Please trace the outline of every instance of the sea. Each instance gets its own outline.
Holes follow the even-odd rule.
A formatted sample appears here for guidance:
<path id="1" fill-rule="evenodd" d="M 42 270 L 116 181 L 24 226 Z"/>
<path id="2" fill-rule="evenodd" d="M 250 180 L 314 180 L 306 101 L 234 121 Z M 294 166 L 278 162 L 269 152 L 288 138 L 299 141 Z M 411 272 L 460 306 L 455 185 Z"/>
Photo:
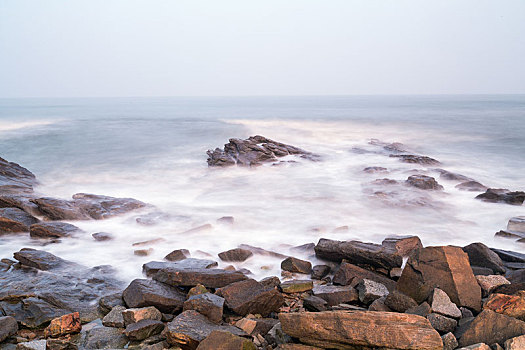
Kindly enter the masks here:
<path id="1" fill-rule="evenodd" d="M 246 244 L 319 263 L 311 252 L 293 248 L 325 238 L 380 243 L 385 237 L 417 235 L 425 245 L 464 245 L 474 242 L 481 242 L 493 247 L 525 252 L 525 244 L 494 237 L 495 233 L 506 228 L 508 220 L 514 216 L 525 215 L 525 207 L 475 200 L 477 192 L 461 191 L 455 187 L 459 182 L 440 178 L 439 168 L 467 176 L 489 187 L 525 191 L 525 95 L 442 95 L 436 96 L 161 97 L 37 99 L 0 99 L 0 157 L 20 164 L 33 172 L 40 183 L 35 189 L 40 195 L 67 199 L 79 192 L 138 199 L 151 205 L 148 209 L 100 221 L 70 221 L 85 232 L 52 244 L 29 238 L 27 233 L 0 236 L 0 258 L 12 258 L 13 253 L 24 247 L 41 249 L 87 266 L 112 265 L 124 281 L 142 277 L 141 265 L 149 261 L 161 261 L 165 255 L 175 249 L 188 249 L 194 257 L 216 260 L 222 268 L 233 263 L 220 261 L 217 253 Z M 305 159 L 251 168 L 242 167 L 208 168 L 206 150 L 221 147 L 231 138 L 246 138 L 253 135 L 261 135 L 321 155 L 321 161 L 313 162 Z M 255 255 L 244 262 L 233 264 L 235 268 L 247 268 L 255 279 L 280 274 L 280 258 L 269 255 Z M 402 163 L 371 140 L 402 143 L 409 152 L 435 158 L 443 164 L 435 166 Z M 445 188 L 441 191 L 423 191 L 403 184 L 407 177 L 416 174 L 432 175 Z M 150 249 L 150 256 L 136 256 L 133 243 L 156 240 L 139 248 Z M 102 242 L 94 241 L 91 233 L 109 232 L 115 239 Z M 151 213 L 156 219 L 148 225 L 139 224 L 138 219 Z M 372 166 L 385 167 L 386 172 L 368 173 L 362 169 Z M 233 226 L 216 220 L 225 216 L 234 217 Z M 398 180 L 397 186 L 375 181 L 383 178 Z M 204 224 L 207 229 L 186 232 Z"/>

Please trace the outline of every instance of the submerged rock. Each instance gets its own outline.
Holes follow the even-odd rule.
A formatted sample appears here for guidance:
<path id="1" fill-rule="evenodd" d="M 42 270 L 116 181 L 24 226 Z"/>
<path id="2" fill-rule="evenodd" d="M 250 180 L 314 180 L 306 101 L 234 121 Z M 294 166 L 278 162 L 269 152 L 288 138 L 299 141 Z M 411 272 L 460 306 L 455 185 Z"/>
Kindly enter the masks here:
<path id="1" fill-rule="evenodd" d="M 476 181 L 467 181 L 459 184 L 454 187 L 458 189 L 464 191 L 481 192 L 485 191 L 489 188 Z"/>
<path id="2" fill-rule="evenodd" d="M 429 156 L 413 155 L 409 154 L 409 155 L 405 154 L 399 155 L 395 154 L 391 154 L 390 157 L 394 157 L 399 159 L 401 161 L 407 163 L 412 163 L 424 165 L 437 165 L 441 164 L 438 160 L 428 157 Z"/>
<path id="3" fill-rule="evenodd" d="M 249 250 L 240 248 L 237 248 L 222 252 L 218 254 L 219 258 L 223 261 L 230 262 L 242 262 L 246 260 L 252 256 L 254 254 Z"/>
<path id="4" fill-rule="evenodd" d="M 410 175 L 406 181 L 407 184 L 414 187 L 424 190 L 443 190 L 443 186 L 442 186 L 432 177 L 424 175 Z"/>
<path id="5" fill-rule="evenodd" d="M 22 232 L 28 232 L 30 226 L 40 221 L 31 215 L 22 210 L 18 208 L 0 208 L 0 235 L 5 233 Z"/>
<path id="6" fill-rule="evenodd" d="M 476 198 L 487 202 L 495 202 L 493 203 L 500 202 L 505 203 L 513 205 L 522 205 L 525 199 L 525 192 L 519 191 L 515 191 L 513 192 L 507 189 L 496 189 L 488 188 L 485 193 L 476 196 Z"/>
<path id="7" fill-rule="evenodd" d="M 512 232 L 516 232 L 525 233 L 525 216 L 517 216 L 519 217 L 514 217 L 510 219 L 507 225 L 507 230 Z"/>

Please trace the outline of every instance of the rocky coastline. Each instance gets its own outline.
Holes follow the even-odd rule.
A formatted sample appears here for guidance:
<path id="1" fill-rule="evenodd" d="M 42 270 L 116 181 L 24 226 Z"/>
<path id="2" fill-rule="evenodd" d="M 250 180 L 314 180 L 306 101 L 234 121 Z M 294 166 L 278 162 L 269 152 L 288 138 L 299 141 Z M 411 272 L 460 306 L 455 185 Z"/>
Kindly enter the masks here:
<path id="1" fill-rule="evenodd" d="M 525 253 L 491 248 L 477 241 L 465 246 L 424 246 L 418 236 L 387 236 L 381 244 L 320 238 L 318 242 L 296 247 L 312 259 L 302 259 L 243 244 L 205 259 L 192 258 L 186 247 L 177 247 L 161 261 L 151 261 L 143 265 L 143 277 L 127 283 L 120 280 L 111 265 L 88 267 L 67 260 L 41 249 L 24 248 L 0 260 L 0 349 L 184 349 L 260 349 L 303 350 L 326 349 L 501 349 L 510 350 L 525 349 Z M 39 182 L 31 172 L 19 165 L 0 158 L 0 235 L 22 235 L 51 244 L 72 236 L 90 234 L 63 220 L 100 220 L 138 210 L 151 209 L 150 219 L 158 215 L 154 207 L 132 198 L 120 198 L 80 193 L 67 200 L 43 196 L 33 189 Z M 221 150 L 208 151 L 210 167 L 295 164 L 295 156 L 301 161 L 323 161 L 319 155 L 259 136 L 245 140 L 233 139 Z M 490 188 L 470 178 L 440 168 L 432 170 L 443 180 L 457 182 L 460 190 L 480 192 L 476 199 L 521 206 L 525 198 L 524 192 Z M 281 275 L 255 280 L 247 269 L 218 268 L 218 262 L 240 262 L 266 255 L 281 258 Z M 404 184 L 388 178 L 378 179 L 369 189 L 371 195 L 385 197 L 393 194 L 376 192 L 373 186 L 393 186 L 408 191 L 443 191 L 437 179 L 426 174 L 410 174 Z M 443 167 L 438 160 L 411 152 L 402 144 L 370 140 L 377 153 L 408 163 Z M 519 244 L 525 240 L 525 217 L 515 217 L 495 236 L 513 239 Z M 363 170 L 371 174 L 388 174 L 388 168 L 371 166 Z M 103 241 L 111 238 L 111 234 L 95 233 L 93 239 Z"/>

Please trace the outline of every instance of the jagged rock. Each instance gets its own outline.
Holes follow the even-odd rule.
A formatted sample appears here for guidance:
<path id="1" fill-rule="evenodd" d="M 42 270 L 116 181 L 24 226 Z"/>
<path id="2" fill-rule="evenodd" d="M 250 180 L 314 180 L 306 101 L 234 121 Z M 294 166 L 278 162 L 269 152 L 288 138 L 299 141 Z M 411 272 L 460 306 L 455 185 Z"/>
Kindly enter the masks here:
<path id="1" fill-rule="evenodd" d="M 188 290 L 187 298 L 189 298 L 195 295 L 203 294 L 211 292 L 207 289 L 207 288 L 200 284 L 199 284 L 194 287 L 190 288 L 189 292 Z"/>
<path id="2" fill-rule="evenodd" d="M 183 260 L 190 257 L 190 252 L 186 249 L 177 249 L 166 255 L 164 259 L 170 261 L 178 261 Z"/>
<path id="3" fill-rule="evenodd" d="M 155 306 L 159 311 L 167 313 L 174 313 L 182 309 L 183 304 L 186 298 L 185 294 L 177 288 L 153 280 L 141 279 L 134 279 L 124 291 L 122 295 L 125 302 L 128 307 L 135 308 L 151 306 Z"/>
<path id="4" fill-rule="evenodd" d="M 201 284 L 208 288 L 220 288 L 235 282 L 246 280 L 246 276 L 240 272 L 236 271 L 228 271 L 220 269 L 189 269 L 163 268 L 153 276 L 155 280 L 174 286 L 192 287 Z"/>
<path id="5" fill-rule="evenodd" d="M 484 305 L 484 309 L 488 309 L 504 315 L 509 316 L 525 321 L 525 291 L 520 291 L 517 295 L 493 294 L 485 301 Z"/>
<path id="6" fill-rule="evenodd" d="M 442 350 L 443 344 L 439 335 L 431 326 L 427 319 L 414 315 L 384 312 L 352 311 L 331 311 L 327 312 L 280 313 L 279 318 L 284 332 L 293 337 L 299 339 L 301 343 L 328 348 L 342 348 L 361 347 L 399 349 L 423 349 Z"/>
<path id="7" fill-rule="evenodd" d="M 419 250 L 410 257 L 397 284 L 397 289 L 401 292 L 411 297 L 417 302 L 421 302 L 427 299 L 434 288 L 439 288 L 444 291 L 457 306 L 464 306 L 479 311 L 481 307 L 481 289 L 477 283 L 469 263 L 468 256 L 461 248 L 450 246 L 443 246 L 439 247 L 427 247 Z"/>
<path id="8" fill-rule="evenodd" d="M 315 161 L 319 160 L 319 156 L 296 147 L 277 142 L 258 135 L 244 140 L 232 138 L 229 143 L 224 145 L 224 150 L 217 148 L 214 150 L 207 150 L 208 160 L 208 166 L 230 166 L 236 164 L 242 166 L 256 166 L 270 162 L 276 162 L 279 157 L 290 155 L 297 155 L 303 158 Z"/>
<path id="9" fill-rule="evenodd" d="M 284 304 L 284 299 L 280 292 L 273 288 L 266 288 L 258 282 L 252 279 L 236 282 L 235 282 L 217 290 L 216 294 L 223 297 L 227 307 L 237 314 L 242 315 L 246 315 L 250 313 L 265 316 L 272 312 L 278 311 L 280 307 Z"/>
<path id="10" fill-rule="evenodd" d="M 439 314 L 457 319 L 461 318 L 462 314 L 458 307 L 452 302 L 447 294 L 439 288 L 435 288 L 431 296 L 431 307 L 434 312 Z"/>
<path id="11" fill-rule="evenodd" d="M 412 307 L 406 310 L 405 313 L 418 315 L 424 317 L 428 316 L 431 312 L 432 311 L 430 305 L 426 302 L 424 302 L 419 305 L 414 307 Z"/>
<path id="12" fill-rule="evenodd" d="M 522 336 L 515 337 L 511 339 L 509 339 L 504 343 L 505 349 L 506 350 L 521 350 L 525 349 L 525 335 L 520 335 Z"/>
<path id="13" fill-rule="evenodd" d="M 503 285 L 506 285 L 511 284 L 504 276 L 498 275 L 490 275 L 486 276 L 476 276 L 476 279 L 482 290 L 484 298 L 494 291 L 497 288 Z"/>
<path id="14" fill-rule="evenodd" d="M 218 265 L 216 261 L 206 259 L 187 258 L 177 261 L 172 262 L 168 262 L 152 261 L 147 263 L 143 265 L 143 272 L 146 276 L 150 277 L 154 275 L 159 271 L 166 268 L 181 269 L 206 269 L 215 267 Z"/>
<path id="15" fill-rule="evenodd" d="M 314 279 L 320 280 L 327 276 L 330 272 L 331 270 L 330 266 L 326 265 L 317 265 L 312 267 L 311 278 Z"/>
<path id="16" fill-rule="evenodd" d="M 69 264 L 64 260 L 50 253 L 44 251 L 27 248 L 23 248 L 18 252 L 14 253 L 14 258 L 20 262 L 21 264 L 41 270 L 48 270 L 60 268 L 64 267 Z"/>
<path id="17" fill-rule="evenodd" d="M 438 160 L 431 158 L 427 156 L 413 155 L 397 155 L 391 154 L 390 157 L 400 158 L 398 159 L 401 161 L 407 163 L 419 164 L 424 165 L 437 165 L 441 164 Z"/>
<path id="18" fill-rule="evenodd" d="M 158 320 L 147 319 L 143 319 L 139 321 L 128 325 L 125 330 L 124 333 L 129 339 L 134 340 L 143 340 L 152 336 L 160 333 L 164 328 L 164 323 Z"/>
<path id="19" fill-rule="evenodd" d="M 457 348 L 458 344 L 456 337 L 450 332 L 448 332 L 441 337 L 443 342 L 443 350 L 452 350 L 456 348 Z"/>
<path id="20" fill-rule="evenodd" d="M 44 223 L 37 223 L 30 226 L 30 236 L 33 238 L 56 238 L 67 237 L 71 236 L 76 233 L 82 232 L 79 228 L 71 224 L 60 222 L 46 222 Z"/>
<path id="21" fill-rule="evenodd" d="M 283 331 L 280 322 L 278 322 L 268 333 L 265 337 L 265 338 L 269 344 L 275 344 L 279 345 L 283 344 L 290 343 L 292 342 L 292 338 Z"/>
<path id="22" fill-rule="evenodd" d="M 389 293 L 388 289 L 382 284 L 368 279 L 362 279 L 357 286 L 357 288 L 359 295 L 359 300 L 363 303 L 367 305 L 371 303 L 375 300 L 382 297 L 386 297 Z"/>
<path id="23" fill-rule="evenodd" d="M 281 269 L 285 271 L 288 271 L 294 273 L 299 273 L 308 274 L 312 271 L 312 266 L 310 262 L 306 261 L 297 258 L 291 257 L 287 258 L 281 262 Z"/>
<path id="24" fill-rule="evenodd" d="M 384 302 L 387 307 L 397 312 L 404 312 L 409 309 L 417 307 L 418 305 L 412 298 L 404 294 L 395 291 L 387 295 Z"/>
<path id="25" fill-rule="evenodd" d="M 495 252 L 502 260 L 508 262 L 525 263 L 525 254 L 520 253 L 512 251 L 497 249 L 492 248 L 491 250 Z"/>
<path id="26" fill-rule="evenodd" d="M 83 336 L 79 343 L 79 348 L 84 349 L 122 349 L 129 341 L 125 335 L 121 333 L 121 330 L 117 328 L 99 326 L 95 326 L 95 327 L 86 332 Z"/>
<path id="27" fill-rule="evenodd" d="M 124 328 L 125 326 L 124 319 L 122 313 L 122 312 L 127 309 L 123 306 L 118 305 L 113 307 L 109 313 L 102 319 L 102 324 L 106 327 Z"/>
<path id="28" fill-rule="evenodd" d="M 286 281 L 280 284 L 280 286 L 279 286 L 283 293 L 291 294 L 292 293 L 300 293 L 308 291 L 313 289 L 313 281 L 309 280 L 289 280 L 291 281 Z"/>
<path id="29" fill-rule="evenodd" d="M 142 320 L 153 320 L 160 321 L 162 318 L 162 313 L 158 309 L 153 306 L 148 307 L 127 309 L 122 311 L 122 316 L 124 321 L 125 327 L 131 324 L 136 323 Z"/>
<path id="30" fill-rule="evenodd" d="M 124 306 L 124 302 L 122 298 L 122 292 L 119 292 L 107 295 L 106 295 L 100 298 L 98 304 L 99 304 L 99 308 L 102 314 L 106 315 L 107 314 L 111 311 L 113 307 L 118 306 Z"/>
<path id="31" fill-rule="evenodd" d="M 75 312 L 73 313 L 64 315 L 60 317 L 53 319 L 45 330 L 45 337 L 57 337 L 69 334 L 79 333 L 82 328 L 79 312 Z"/>
<path id="32" fill-rule="evenodd" d="M 476 266 L 484 267 L 492 269 L 496 273 L 505 273 L 505 269 L 502 261 L 500 257 L 484 244 L 479 242 L 477 243 L 472 243 L 462 248 L 468 254 L 470 263 L 471 265 Z"/>
<path id="33" fill-rule="evenodd" d="M 407 184 L 414 187 L 424 190 L 443 190 L 444 188 L 432 177 L 424 175 L 410 175 L 406 181 Z"/>
<path id="34" fill-rule="evenodd" d="M 267 277 L 259 281 L 260 284 L 267 288 L 271 288 L 278 287 L 281 283 L 280 279 L 276 276 L 269 276 L 271 277 Z"/>
<path id="35" fill-rule="evenodd" d="M 359 298 L 358 293 L 356 289 L 350 286 L 343 286 L 321 285 L 316 285 L 313 289 L 313 295 L 326 300 L 329 306 L 332 306 L 344 303 L 350 303 L 358 300 Z"/>
<path id="36" fill-rule="evenodd" d="M 520 291 L 525 290 L 525 282 L 521 282 L 523 283 L 516 283 L 508 285 L 503 285 L 496 288 L 493 292 L 495 293 L 512 295 L 515 294 Z"/>
<path id="37" fill-rule="evenodd" d="M 66 337 L 67 338 L 63 338 L 53 339 L 51 338 L 46 340 L 46 350 L 78 350 L 78 346 L 72 341 L 70 341 L 70 338 Z"/>
<path id="38" fill-rule="evenodd" d="M 4 317 L 0 317 L 0 343 L 4 341 L 4 340 L 13 335 L 18 331 L 18 326 L 17 322 L 15 318 L 10 316 L 2 316 Z"/>
<path id="39" fill-rule="evenodd" d="M 223 312 L 223 308 L 225 300 L 221 297 L 210 293 L 205 293 L 191 296 L 188 300 L 184 302 L 183 311 L 192 310 L 197 311 L 207 317 L 213 322 L 218 323 L 222 321 Z"/>
<path id="40" fill-rule="evenodd" d="M 10 162 L 0 157 L 0 192 L 4 194 L 9 194 L 30 193 L 33 191 L 33 186 L 37 184 L 37 181 L 34 175 L 27 169 L 14 162 Z"/>
<path id="41" fill-rule="evenodd" d="M 390 312 L 394 311 L 385 304 L 386 297 L 382 297 L 375 300 L 369 305 L 368 310 L 369 311 L 376 311 Z"/>
<path id="42" fill-rule="evenodd" d="M 459 184 L 454 187 L 458 189 L 464 191 L 481 192 L 485 191 L 489 188 L 488 187 L 476 181 L 470 180 L 472 181 L 466 181 Z"/>
<path id="43" fill-rule="evenodd" d="M 198 344 L 197 350 L 256 350 L 257 348 L 253 343 L 253 342 L 245 338 L 240 337 L 229 332 L 216 330 L 212 332 L 203 340 Z"/>
<path id="44" fill-rule="evenodd" d="M 356 286 L 361 279 L 368 279 L 382 284 L 386 286 L 389 291 L 394 291 L 396 283 L 388 278 L 384 276 L 365 269 L 359 267 L 355 265 L 349 263 L 343 262 L 335 273 L 333 279 L 333 284 L 343 285 L 347 285 Z"/>
<path id="45" fill-rule="evenodd" d="M 265 336 L 278 322 L 278 320 L 271 318 L 243 318 L 236 322 L 235 326 L 241 329 L 248 334 L 252 335 L 260 335 Z"/>
<path id="46" fill-rule="evenodd" d="M 446 333 L 454 331 L 457 325 L 457 321 L 451 318 L 436 313 L 432 313 L 427 316 L 427 318 L 430 322 L 433 328 L 440 332 L 441 333 Z"/>
<path id="47" fill-rule="evenodd" d="M 507 189 L 496 189 L 488 188 L 485 193 L 476 196 L 476 199 L 480 199 L 487 202 L 500 202 L 509 204 L 514 205 L 522 205 L 525 199 L 525 192 L 520 191 L 516 191 L 512 192 Z"/>
<path id="48" fill-rule="evenodd" d="M 0 208 L 0 235 L 7 233 L 24 232 L 28 232 L 30 226 L 40 221 L 33 216 L 18 208 Z"/>
<path id="49" fill-rule="evenodd" d="M 34 340 L 26 342 L 18 343 L 16 347 L 16 350 L 46 350 L 46 347 L 47 343 L 45 339 L 43 340 Z"/>
<path id="50" fill-rule="evenodd" d="M 249 250 L 248 250 L 240 248 L 236 248 L 226 251 L 222 252 L 218 254 L 219 258 L 223 261 L 232 262 L 242 262 L 246 260 L 252 256 L 254 254 Z"/>
<path id="51" fill-rule="evenodd" d="M 498 343 L 501 345 L 508 339 L 525 334 L 525 322 L 515 319 L 515 318 L 499 314 L 491 310 L 483 310 L 473 321 L 469 323 L 459 339 L 459 345 L 462 347 L 479 343 Z"/>
<path id="52" fill-rule="evenodd" d="M 303 300 L 303 305 L 306 310 L 314 312 L 324 311 L 328 310 L 328 305 L 327 301 L 319 297 L 315 296 L 309 296 L 304 299 Z"/>

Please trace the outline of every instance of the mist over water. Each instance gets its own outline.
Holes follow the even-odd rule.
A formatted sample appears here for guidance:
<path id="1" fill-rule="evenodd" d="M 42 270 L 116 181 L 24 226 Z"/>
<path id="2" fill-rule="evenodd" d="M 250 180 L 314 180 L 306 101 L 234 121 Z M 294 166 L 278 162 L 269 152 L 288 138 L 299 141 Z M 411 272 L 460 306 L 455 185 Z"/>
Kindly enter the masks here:
<path id="1" fill-rule="evenodd" d="M 23 166 L 35 173 L 41 184 L 36 190 L 46 196 L 68 198 L 78 192 L 135 198 L 154 205 L 164 215 L 157 224 L 149 226 L 137 225 L 136 218 L 150 210 L 102 221 L 72 221 L 87 233 L 42 248 L 60 256 L 89 266 L 109 264 L 117 268 L 124 280 L 139 277 L 142 263 L 161 259 L 174 249 L 188 248 L 194 257 L 205 257 L 209 254 L 223 266 L 229 265 L 219 261 L 217 253 L 246 243 L 285 254 L 294 246 L 317 241 L 320 237 L 378 242 L 391 235 L 419 235 L 425 245 L 449 244 L 462 245 L 478 241 L 494 247 L 524 250 L 515 242 L 493 238 L 494 233 L 505 228 L 509 217 L 525 214 L 523 206 L 488 203 L 473 199 L 479 193 L 456 190 L 457 183 L 440 179 L 436 168 L 402 163 L 368 142 L 373 138 L 388 142 L 401 142 L 412 152 L 436 158 L 442 162 L 441 168 L 468 176 L 490 187 L 525 190 L 525 96 L 431 96 L 339 97 L 326 97 L 72 99 L 32 99 L 0 100 L 0 156 Z M 243 138 L 258 134 L 322 155 L 322 162 L 301 161 L 280 166 L 265 166 L 254 169 L 236 167 L 217 169 L 207 167 L 205 150 L 221 147 L 232 137 Z M 400 185 L 384 186 L 371 183 L 376 179 L 387 178 L 403 181 L 416 172 L 434 176 L 445 189 L 441 192 L 422 191 Z M 256 255 L 243 263 L 233 265 L 247 268 L 258 278 L 279 273 L 280 259 Z M 22 234 L 1 237 L 0 257 L 9 257 L 22 247 L 40 247 L 41 243 Z M 108 232 L 115 236 L 113 241 L 95 242 L 90 234 L 95 232 Z M 134 256 L 133 249 L 153 247 L 154 251 L 149 257 Z M 389 173 L 371 174 L 361 171 L 370 166 L 386 167 Z M 163 242 L 135 248 L 133 243 L 163 237 Z M 204 224 L 212 224 L 212 230 L 189 233 L 182 232 Z M 234 226 L 215 222 L 221 216 L 234 216 Z M 294 256 L 305 258 L 304 253 L 293 252 Z M 374 195 L 379 191 L 389 194 L 385 196 Z"/>

